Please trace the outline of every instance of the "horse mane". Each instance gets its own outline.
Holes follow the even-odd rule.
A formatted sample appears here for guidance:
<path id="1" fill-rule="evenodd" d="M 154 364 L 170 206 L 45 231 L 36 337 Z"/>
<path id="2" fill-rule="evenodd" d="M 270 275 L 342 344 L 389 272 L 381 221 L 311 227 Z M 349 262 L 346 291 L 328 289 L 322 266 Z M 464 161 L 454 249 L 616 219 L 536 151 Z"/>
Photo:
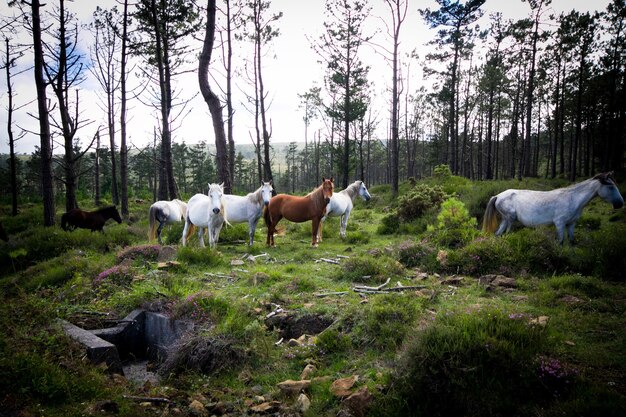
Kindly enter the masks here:
<path id="1" fill-rule="evenodd" d="M 323 195 L 323 182 L 322 184 L 306 195 L 305 197 L 309 197 L 312 201 L 316 210 L 323 211 L 324 207 L 326 206 L 322 204 L 324 200 Z"/>
<path id="2" fill-rule="evenodd" d="M 342 191 L 345 192 L 352 200 L 355 195 L 358 189 L 361 186 L 362 182 L 361 180 L 357 180 L 346 188 L 346 189 Z"/>

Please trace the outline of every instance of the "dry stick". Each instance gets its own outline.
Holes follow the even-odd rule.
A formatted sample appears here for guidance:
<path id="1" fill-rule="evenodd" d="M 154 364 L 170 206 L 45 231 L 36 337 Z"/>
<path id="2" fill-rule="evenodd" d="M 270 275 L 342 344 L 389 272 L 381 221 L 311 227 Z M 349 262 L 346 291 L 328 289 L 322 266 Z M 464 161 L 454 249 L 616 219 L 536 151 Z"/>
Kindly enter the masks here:
<path id="1" fill-rule="evenodd" d="M 388 278 L 384 283 L 376 287 L 365 286 L 357 285 L 354 286 L 353 289 L 367 290 L 378 291 L 382 289 L 384 287 L 389 283 L 391 278 Z"/>
<path id="2" fill-rule="evenodd" d="M 339 265 L 340 264 L 339 261 L 331 259 L 324 258 L 320 258 L 320 259 L 315 260 L 315 263 L 322 262 L 330 263 L 331 264 L 335 264 Z"/>
<path id="3" fill-rule="evenodd" d="M 123 398 L 141 402 L 163 403 L 167 403 L 168 404 L 172 403 L 172 401 L 166 398 L 160 397 L 149 397 L 137 396 L 123 395 Z"/>
<path id="4" fill-rule="evenodd" d="M 347 291 L 341 291 L 339 292 L 332 292 L 318 293 L 313 295 L 320 298 L 333 295 L 344 295 L 348 293 Z"/>

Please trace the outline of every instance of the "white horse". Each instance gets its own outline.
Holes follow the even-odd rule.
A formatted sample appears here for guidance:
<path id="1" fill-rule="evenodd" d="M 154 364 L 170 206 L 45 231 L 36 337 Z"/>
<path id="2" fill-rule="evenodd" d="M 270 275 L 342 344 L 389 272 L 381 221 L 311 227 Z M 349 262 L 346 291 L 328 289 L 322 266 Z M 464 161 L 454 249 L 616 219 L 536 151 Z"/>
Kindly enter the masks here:
<path id="1" fill-rule="evenodd" d="M 170 201 L 161 200 L 152 204 L 149 210 L 149 233 L 148 238 L 151 241 L 158 237 L 159 244 L 162 244 L 161 235 L 162 230 L 165 225 L 177 222 L 184 220 L 187 209 L 187 204 L 179 199 L 175 199 Z M 158 229 L 156 225 L 157 221 L 159 224 Z"/>
<path id="2" fill-rule="evenodd" d="M 360 180 L 353 183 L 343 190 L 339 192 L 334 193 L 326 207 L 326 211 L 324 216 L 321 220 L 318 232 L 318 241 L 322 242 L 322 230 L 325 219 L 329 216 L 334 217 L 341 216 L 340 223 L 340 236 L 345 239 L 346 233 L 347 225 L 351 210 L 353 209 L 353 200 L 358 195 L 366 201 L 369 201 L 371 197 L 364 182 Z"/>
<path id="3" fill-rule="evenodd" d="M 244 196 L 240 196 L 228 194 L 224 195 L 224 203 L 227 215 L 226 221 L 230 224 L 248 222 L 249 226 L 249 246 L 253 245 L 255 232 L 258 221 L 262 214 L 263 207 L 268 205 L 272 195 L 273 188 L 271 182 L 262 182 L 262 185 L 255 191 Z"/>
<path id="4" fill-rule="evenodd" d="M 209 246 L 212 248 L 216 246 L 218 241 L 220 232 L 225 220 L 225 213 L 223 188 L 223 184 L 209 184 L 208 195 L 202 194 L 196 194 L 189 200 L 187 214 L 185 218 L 185 224 L 182 236 L 182 243 L 185 247 L 188 238 L 193 232 L 196 227 L 198 228 L 198 235 L 201 248 L 205 246 L 203 236 L 204 228 L 208 228 L 209 242 Z"/>
<path id="5" fill-rule="evenodd" d="M 620 208 L 624 205 L 624 201 L 614 181 L 613 172 L 597 174 L 592 178 L 565 188 L 556 189 L 551 191 L 538 191 L 509 189 L 491 198 L 486 209 L 483 222 L 483 232 L 493 232 L 497 226 L 496 210 L 500 215 L 502 220 L 496 232 L 498 236 L 510 230 L 513 223 L 518 219 L 524 226 L 531 227 L 554 223 L 557 233 L 557 241 L 562 244 L 564 239 L 564 232 L 566 227 L 570 242 L 573 243 L 574 237 L 574 225 L 581 215 L 583 209 L 593 198 L 597 196 L 612 204 L 615 209 Z"/>

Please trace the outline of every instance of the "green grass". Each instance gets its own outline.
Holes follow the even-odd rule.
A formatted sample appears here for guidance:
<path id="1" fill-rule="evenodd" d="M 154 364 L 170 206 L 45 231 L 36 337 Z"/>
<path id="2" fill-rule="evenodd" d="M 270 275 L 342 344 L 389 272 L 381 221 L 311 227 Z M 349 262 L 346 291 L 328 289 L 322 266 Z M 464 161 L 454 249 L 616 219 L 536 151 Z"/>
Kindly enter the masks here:
<path id="1" fill-rule="evenodd" d="M 626 335 L 626 290 L 625 286 L 626 216 L 598 200 L 587 206 L 576 230 L 576 245 L 556 245 L 554 228 L 520 229 L 500 238 L 485 235 L 449 244 L 456 231 L 437 220 L 439 210 L 430 210 L 411 222 L 399 220 L 389 186 L 373 186 L 369 203 L 356 199 L 345 239 L 340 238 L 338 218 L 327 219 L 321 245 L 311 248 L 311 223 L 296 224 L 281 220 L 275 248 L 265 247 L 265 226 L 259 222 L 253 247 L 247 246 L 247 224 L 224 228 L 217 249 L 199 248 L 195 236 L 185 249 L 178 244 L 182 230 L 180 223 L 164 231 L 164 242 L 177 246 L 176 266 L 158 269 L 154 242 L 147 242 L 147 205 L 131 204 L 131 224 L 107 224 L 104 234 L 46 228 L 27 219 L 42 216 L 38 206 L 27 207 L 17 218 L 2 219 L 13 240 L 0 244 L 2 271 L 0 279 L 0 378 L 17 382 L 3 386 L 0 399 L 19 398 L 9 411 L 57 416 L 83 414 L 104 398 L 118 402 L 121 415 L 152 415 L 158 410 L 128 401 L 122 395 L 163 396 L 177 401 L 184 416 L 191 398 L 199 398 L 207 405 L 223 402 L 229 415 L 250 414 L 248 404 L 258 394 L 291 408 L 296 400 L 282 394 L 275 385 L 285 379 L 297 379 L 307 363 L 316 365 L 315 375 L 331 378 L 315 382 L 307 393 L 312 402 L 308 415 L 338 415 L 346 404 L 328 391 L 333 380 L 358 374 L 357 388 L 367 387 L 374 400 L 368 415 L 623 415 L 626 402 Z M 190 346 L 210 346 L 226 367 L 216 367 L 200 360 L 195 368 L 180 366 L 160 385 L 148 389 L 115 383 L 101 368 L 84 363 L 80 349 L 53 324 L 56 317 L 72 319 L 84 311 L 108 312 L 120 318 L 139 306 L 197 322 L 197 338 Z M 487 197 L 507 188 L 551 189 L 564 183 L 539 180 L 472 182 L 454 177 L 437 177 L 424 181 L 456 196 L 479 225 Z M 296 317 L 325 316 L 333 323 L 308 346 L 290 346 L 265 325 L 265 316 L 280 307 Z M 487 289 L 476 282 L 482 274 L 502 274 L 517 279 L 517 289 Z M 390 279 L 389 286 L 415 286 L 422 288 L 386 294 L 356 294 L 352 285 L 378 286 Z M 103 285 L 96 283 L 99 275 L 122 264 L 126 270 L 123 279 Z M 459 286 L 441 285 L 441 280 L 454 274 L 465 277 Z M 541 372 L 542 361 L 561 372 L 558 379 Z M 547 326 L 530 325 L 530 319 L 547 316 Z M 409 193 L 416 186 L 403 182 L 399 193 Z M 381 229 L 387 218 L 392 230 Z M 177 363 L 191 363 L 189 354 Z"/>

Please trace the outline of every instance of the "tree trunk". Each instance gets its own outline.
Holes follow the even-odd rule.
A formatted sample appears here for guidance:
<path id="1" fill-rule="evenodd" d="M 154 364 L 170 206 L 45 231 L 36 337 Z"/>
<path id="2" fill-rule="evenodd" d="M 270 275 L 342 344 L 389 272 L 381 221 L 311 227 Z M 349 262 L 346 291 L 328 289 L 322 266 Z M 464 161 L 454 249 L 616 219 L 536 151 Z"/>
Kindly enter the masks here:
<path id="1" fill-rule="evenodd" d="M 215 34 L 216 0 L 207 0 L 207 19 L 205 35 L 202 51 L 199 60 L 198 74 L 200 91 L 209 108 L 211 114 L 215 136 L 216 146 L 216 158 L 219 181 L 224 183 L 224 191 L 229 194 L 232 189 L 226 144 L 226 139 L 222 111 L 222 107 L 218 97 L 213 92 L 210 87 L 208 79 L 208 73 L 214 41 Z"/>
<path id="2" fill-rule="evenodd" d="M 44 214 L 44 226 L 53 226 L 55 223 L 55 213 L 54 190 L 52 163 L 52 154 L 50 130 L 48 115 L 46 88 L 46 84 L 43 73 L 44 69 L 43 46 L 41 35 L 40 4 L 39 0 L 31 0 L 33 40 L 34 64 L 34 75 L 37 94 L 38 114 L 40 134 L 41 170 L 42 193 Z"/>
<path id="3" fill-rule="evenodd" d="M 125 217 L 129 216 L 128 197 L 128 154 L 126 140 L 126 84 L 127 44 L 128 10 L 128 0 L 124 0 L 123 18 L 122 39 L 121 53 L 120 82 L 121 103 L 120 116 L 120 162 L 121 196 L 121 215 Z"/>
<path id="4" fill-rule="evenodd" d="M 6 52 L 6 68 L 5 66 L 7 81 L 8 100 L 7 115 L 7 132 L 9 141 L 10 155 L 10 165 L 11 209 L 11 215 L 15 217 L 18 213 L 18 204 L 17 200 L 18 196 L 17 183 L 17 160 L 15 152 L 15 141 L 12 130 L 13 120 L 13 95 L 10 68 L 11 70 L 12 62 L 10 58 L 9 39 L 5 38 Z"/>

